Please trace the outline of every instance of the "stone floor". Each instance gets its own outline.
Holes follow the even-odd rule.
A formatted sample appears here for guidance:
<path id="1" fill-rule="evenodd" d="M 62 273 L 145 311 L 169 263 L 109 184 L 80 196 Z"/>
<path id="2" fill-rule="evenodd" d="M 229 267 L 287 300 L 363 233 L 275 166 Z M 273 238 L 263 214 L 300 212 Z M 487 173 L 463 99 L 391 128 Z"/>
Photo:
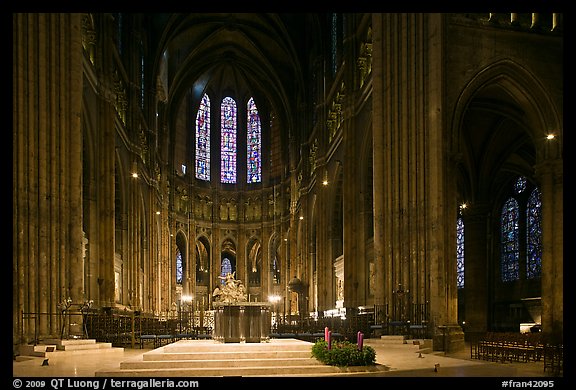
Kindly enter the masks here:
<path id="1" fill-rule="evenodd" d="M 490 362 L 471 358 L 469 346 L 463 350 L 456 353 L 432 352 L 428 350 L 421 350 L 419 346 L 411 344 L 392 344 L 384 343 L 379 339 L 366 339 L 365 344 L 373 347 L 376 352 L 376 360 L 378 364 L 386 365 L 388 369 L 384 372 L 357 374 L 350 374 L 356 377 L 363 376 L 402 377 L 479 377 L 518 378 L 541 378 L 546 381 L 556 379 L 562 381 L 562 377 L 554 376 L 544 371 L 543 362 L 507 363 Z M 95 377 L 95 373 L 100 370 L 115 369 L 120 368 L 120 362 L 130 359 L 137 358 L 151 349 L 137 349 L 124 348 L 112 353 L 101 353 L 76 351 L 72 354 L 66 353 L 52 355 L 46 364 L 43 357 L 17 356 L 13 363 L 13 377 Z"/>

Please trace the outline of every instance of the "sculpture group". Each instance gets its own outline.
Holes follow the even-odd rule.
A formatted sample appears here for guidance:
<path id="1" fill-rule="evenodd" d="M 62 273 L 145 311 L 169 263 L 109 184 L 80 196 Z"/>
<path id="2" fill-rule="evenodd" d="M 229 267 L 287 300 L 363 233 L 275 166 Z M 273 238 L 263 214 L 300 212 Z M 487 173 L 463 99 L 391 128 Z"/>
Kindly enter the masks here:
<path id="1" fill-rule="evenodd" d="M 243 302 L 247 301 L 246 289 L 241 280 L 235 279 L 234 273 L 227 273 L 226 276 L 219 276 L 220 279 L 224 281 L 224 285 L 221 287 L 217 286 L 214 290 L 212 295 L 215 301 L 223 302 L 228 303 Z"/>

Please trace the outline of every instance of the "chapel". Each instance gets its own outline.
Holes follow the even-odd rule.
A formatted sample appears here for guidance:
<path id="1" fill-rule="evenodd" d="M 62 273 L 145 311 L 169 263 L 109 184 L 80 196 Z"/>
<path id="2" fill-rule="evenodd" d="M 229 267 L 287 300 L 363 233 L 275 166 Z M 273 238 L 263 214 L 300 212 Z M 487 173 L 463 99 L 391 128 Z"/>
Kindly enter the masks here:
<path id="1" fill-rule="evenodd" d="M 60 337 L 91 337 L 129 346 L 139 334 L 182 332 L 209 337 L 214 328 L 214 311 L 228 277 L 242 284 L 241 300 L 266 309 L 271 334 L 314 334 L 329 325 L 343 336 L 361 331 L 369 337 L 390 334 L 414 335 L 431 340 L 434 350 L 460 350 L 467 339 L 488 332 L 538 332 L 557 343 L 563 340 L 563 13 L 303 13 L 16 13 L 12 14 L 13 78 L 13 286 L 13 346 L 16 354 L 22 345 Z"/>

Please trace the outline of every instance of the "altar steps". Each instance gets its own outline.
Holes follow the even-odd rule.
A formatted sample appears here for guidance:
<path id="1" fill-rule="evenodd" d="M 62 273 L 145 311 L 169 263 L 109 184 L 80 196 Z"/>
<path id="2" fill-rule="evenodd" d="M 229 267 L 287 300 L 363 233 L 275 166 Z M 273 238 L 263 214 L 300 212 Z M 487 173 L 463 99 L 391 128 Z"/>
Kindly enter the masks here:
<path id="1" fill-rule="evenodd" d="M 20 356 L 28 356 L 52 358 L 56 358 L 63 355 L 92 353 L 122 353 L 125 348 L 113 347 L 111 343 L 102 342 L 98 342 L 94 339 L 45 339 L 41 343 L 34 345 L 20 345 Z"/>
<path id="2" fill-rule="evenodd" d="M 362 373 L 387 370 L 385 366 L 380 365 L 365 367 L 340 367 L 324 365 L 314 358 L 311 353 L 312 343 L 294 339 L 273 339 L 265 343 L 221 343 L 211 340 L 183 340 L 146 352 L 137 358 L 121 362 L 119 369 L 98 371 L 94 374 L 98 377 L 211 377 L 246 376 L 317 376 L 352 375 L 356 373 Z"/>

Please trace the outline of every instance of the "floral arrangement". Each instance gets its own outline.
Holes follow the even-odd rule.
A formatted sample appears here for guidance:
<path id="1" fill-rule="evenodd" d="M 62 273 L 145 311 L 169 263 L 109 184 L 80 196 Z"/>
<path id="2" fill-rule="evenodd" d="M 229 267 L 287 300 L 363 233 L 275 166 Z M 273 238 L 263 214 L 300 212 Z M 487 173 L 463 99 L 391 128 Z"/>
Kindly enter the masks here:
<path id="1" fill-rule="evenodd" d="M 318 339 L 312 347 L 312 356 L 324 364 L 336 366 L 371 366 L 376 364 L 376 353 L 374 348 L 353 343 L 349 341 L 336 341 L 330 342 L 324 339 Z"/>

